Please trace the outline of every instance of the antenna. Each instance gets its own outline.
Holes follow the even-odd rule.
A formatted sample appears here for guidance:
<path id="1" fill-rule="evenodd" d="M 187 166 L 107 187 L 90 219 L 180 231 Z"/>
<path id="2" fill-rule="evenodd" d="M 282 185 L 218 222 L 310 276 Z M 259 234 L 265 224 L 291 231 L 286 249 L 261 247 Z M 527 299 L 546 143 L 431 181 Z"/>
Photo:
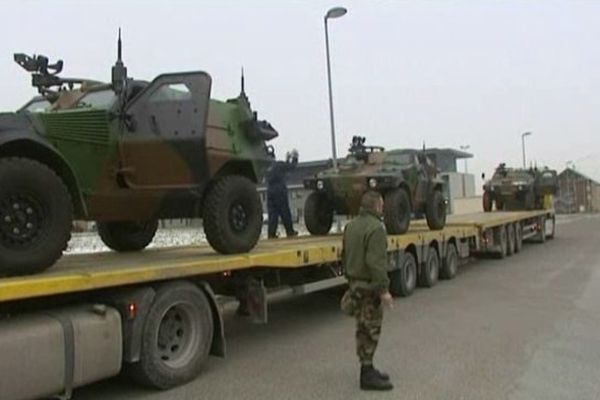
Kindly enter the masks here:
<path id="1" fill-rule="evenodd" d="M 118 33 L 118 48 L 117 63 L 122 63 L 122 46 L 121 33 L 121 29 L 119 26 Z"/>
<path id="2" fill-rule="evenodd" d="M 241 72 L 241 93 L 245 93 L 245 84 L 244 69 L 242 65 Z"/>
<path id="3" fill-rule="evenodd" d="M 117 54 L 117 60 L 115 64 L 112 68 L 112 84 L 114 91 L 118 94 L 122 93 L 124 90 L 127 78 L 127 69 L 124 65 L 122 61 L 122 48 L 121 31 L 120 27 L 118 31 Z"/>

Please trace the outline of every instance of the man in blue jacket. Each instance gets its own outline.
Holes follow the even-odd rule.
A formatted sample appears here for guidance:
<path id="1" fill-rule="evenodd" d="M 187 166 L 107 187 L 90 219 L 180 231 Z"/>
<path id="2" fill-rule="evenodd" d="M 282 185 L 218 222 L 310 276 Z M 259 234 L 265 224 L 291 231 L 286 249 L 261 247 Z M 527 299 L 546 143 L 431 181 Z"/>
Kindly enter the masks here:
<path id="1" fill-rule="evenodd" d="M 280 217 L 288 237 L 296 236 L 299 234 L 294 230 L 292 220 L 288 196 L 287 181 L 287 174 L 291 171 L 296 168 L 298 161 L 298 153 L 295 149 L 286 154 L 286 161 L 275 161 L 269 168 L 266 175 L 267 189 L 268 228 L 268 238 L 277 238 L 277 228 L 279 221 Z"/>

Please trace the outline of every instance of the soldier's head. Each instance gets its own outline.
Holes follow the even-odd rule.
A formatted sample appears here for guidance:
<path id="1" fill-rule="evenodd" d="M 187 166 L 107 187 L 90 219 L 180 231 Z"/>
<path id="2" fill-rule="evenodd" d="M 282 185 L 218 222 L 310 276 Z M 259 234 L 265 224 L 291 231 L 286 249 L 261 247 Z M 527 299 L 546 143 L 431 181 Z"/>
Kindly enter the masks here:
<path id="1" fill-rule="evenodd" d="M 383 215 L 383 207 L 384 203 L 381 194 L 375 191 L 368 191 L 363 194 L 361 201 L 361 207 L 363 210 L 372 212 L 379 216 Z"/>

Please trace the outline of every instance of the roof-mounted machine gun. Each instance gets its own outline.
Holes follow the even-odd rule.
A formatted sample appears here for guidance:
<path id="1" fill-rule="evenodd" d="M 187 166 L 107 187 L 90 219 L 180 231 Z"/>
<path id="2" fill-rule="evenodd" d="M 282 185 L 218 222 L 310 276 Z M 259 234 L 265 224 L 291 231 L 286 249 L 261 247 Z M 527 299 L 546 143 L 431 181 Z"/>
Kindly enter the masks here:
<path id="1" fill-rule="evenodd" d="M 350 148 L 349 149 L 349 153 L 355 156 L 356 159 L 362 161 L 367 162 L 370 153 L 378 152 L 382 152 L 386 149 L 380 146 L 365 146 L 366 137 L 357 136 L 353 136 Z"/>

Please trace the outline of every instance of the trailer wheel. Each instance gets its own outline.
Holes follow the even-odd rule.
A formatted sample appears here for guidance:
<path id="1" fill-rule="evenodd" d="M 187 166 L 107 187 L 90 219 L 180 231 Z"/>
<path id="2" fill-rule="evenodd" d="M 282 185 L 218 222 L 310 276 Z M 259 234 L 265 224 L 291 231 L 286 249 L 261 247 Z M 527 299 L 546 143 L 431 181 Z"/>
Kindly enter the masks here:
<path id="1" fill-rule="evenodd" d="M 427 202 L 426 211 L 426 218 L 428 226 L 431 230 L 441 230 L 445 225 L 446 221 L 447 207 L 446 200 L 440 190 L 436 190 L 431 193 L 430 197 Z"/>
<path id="2" fill-rule="evenodd" d="M 493 201 L 491 195 L 488 191 L 484 191 L 482 198 L 482 203 L 484 212 L 491 212 L 492 210 Z"/>
<path id="3" fill-rule="evenodd" d="M 497 254 L 498 258 L 502 259 L 506 257 L 507 253 L 508 244 L 507 243 L 507 234 L 505 226 L 500 226 L 496 228 L 496 238 L 500 246 L 500 250 Z"/>
<path id="4" fill-rule="evenodd" d="M 512 256 L 515 252 L 515 236 L 514 225 L 509 223 L 506 227 L 507 235 L 507 254 L 508 256 Z"/>
<path id="5" fill-rule="evenodd" d="M 216 251 L 223 254 L 245 253 L 251 250 L 257 244 L 262 228 L 262 204 L 254 183 L 245 177 L 237 175 L 231 175 L 218 179 L 209 190 L 204 202 L 203 217 L 204 230 L 207 240 Z"/>
<path id="6" fill-rule="evenodd" d="M 428 250 L 427 259 L 420 272 L 419 279 L 419 285 L 423 287 L 432 287 L 437 283 L 439 276 L 440 265 L 440 261 L 438 253 L 435 247 L 430 246 Z"/>
<path id="7" fill-rule="evenodd" d="M 60 177 L 45 165 L 33 160 L 24 158 L 6 158 L 0 160 L 0 274 L 29 274 L 41 271 L 49 267 L 59 259 L 66 247 L 71 235 L 71 227 L 73 216 L 73 208 L 69 192 Z"/>
<path id="8" fill-rule="evenodd" d="M 311 235 L 324 235 L 328 234 L 333 223 L 334 211 L 326 194 L 319 192 L 312 192 L 307 198 L 305 202 L 304 215 L 305 226 Z"/>
<path id="9" fill-rule="evenodd" d="M 538 222 L 539 226 L 538 228 L 538 232 L 536 236 L 536 242 L 542 244 L 546 242 L 546 227 L 545 229 L 546 222 L 546 218 L 543 216 L 539 218 Z"/>
<path id="10" fill-rule="evenodd" d="M 411 215 L 411 205 L 409 195 L 405 189 L 401 188 L 396 188 L 387 192 L 384 197 L 384 223 L 389 234 L 403 234 L 407 232 L 409 228 Z"/>
<path id="11" fill-rule="evenodd" d="M 455 277 L 457 273 L 459 261 L 457 249 L 454 244 L 450 243 L 447 248 L 446 256 L 442 264 L 440 271 L 440 277 L 443 279 L 451 279 Z"/>
<path id="12" fill-rule="evenodd" d="M 521 251 L 523 243 L 522 232 L 522 228 L 521 224 L 517 222 L 517 223 L 514 224 L 515 238 L 515 245 L 514 247 L 515 253 L 519 253 Z"/>
<path id="13" fill-rule="evenodd" d="M 417 279 L 417 265 L 414 257 L 411 253 L 407 252 L 403 254 L 403 262 L 401 267 L 395 270 L 390 273 L 390 293 L 394 296 L 408 297 L 412 294 L 415 288 Z"/>
<path id="14" fill-rule="evenodd" d="M 143 327 L 141 340 L 142 344 L 140 359 L 137 363 L 128 365 L 132 377 L 141 384 L 161 389 L 167 389 L 187 382 L 195 378 L 200 372 L 208 357 L 214 329 L 210 305 L 204 293 L 196 286 L 187 282 L 174 282 L 160 286 L 148 313 Z"/>
<path id="15" fill-rule="evenodd" d="M 152 220 L 139 222 L 131 221 L 119 221 L 97 222 L 98 234 L 105 245 L 113 250 L 121 252 L 134 251 L 140 251 L 149 245 L 153 239 L 158 227 L 158 220 L 154 219 Z"/>
<path id="16" fill-rule="evenodd" d="M 553 217 L 550 220 L 551 226 L 551 230 L 550 234 L 547 235 L 547 239 L 551 240 L 554 239 L 555 235 L 556 225 L 556 221 L 555 216 L 551 216 Z"/>

